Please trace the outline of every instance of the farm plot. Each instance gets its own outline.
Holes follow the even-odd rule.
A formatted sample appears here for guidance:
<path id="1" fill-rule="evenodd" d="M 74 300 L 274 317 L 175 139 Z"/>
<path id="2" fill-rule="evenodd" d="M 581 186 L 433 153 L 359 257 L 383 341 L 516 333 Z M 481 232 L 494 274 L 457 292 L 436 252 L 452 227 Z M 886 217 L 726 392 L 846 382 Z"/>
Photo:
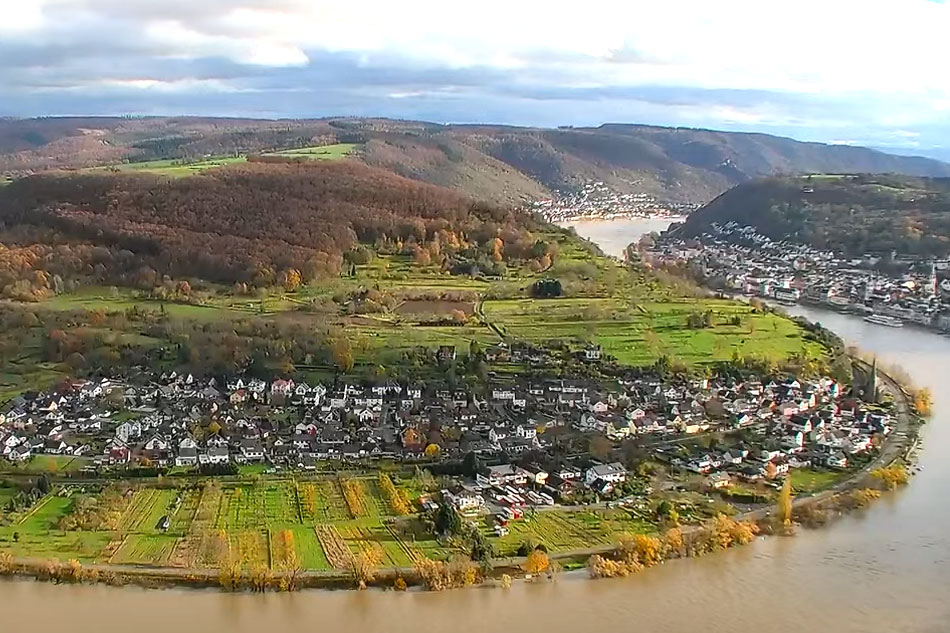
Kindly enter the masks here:
<path id="1" fill-rule="evenodd" d="M 300 569 L 318 569 L 323 570 L 330 569 L 330 565 L 323 551 L 314 528 L 298 527 L 293 529 L 271 530 L 270 535 L 271 567 L 276 570 L 287 569 L 293 569 L 296 563 Z"/>
<path id="2" fill-rule="evenodd" d="M 300 523 L 300 518 L 296 498 L 296 492 L 292 484 L 287 482 L 272 482 L 253 485 L 242 485 L 224 488 L 222 500 L 217 512 L 216 527 L 231 530 L 240 530 Z"/>
<path id="3" fill-rule="evenodd" d="M 377 494 L 385 497 L 390 511 L 394 514 L 399 515 L 407 515 L 411 513 L 412 507 L 407 494 L 405 490 L 396 487 L 389 475 L 381 471 L 378 475 L 378 487 Z"/>
<path id="4" fill-rule="evenodd" d="M 361 480 L 345 478 L 340 480 L 340 483 L 344 498 L 350 514 L 354 519 L 369 515 L 365 486 Z"/>
<path id="5" fill-rule="evenodd" d="M 382 553 L 381 566 L 396 566 L 401 567 L 410 566 L 422 553 L 412 553 L 384 526 L 379 524 L 352 523 L 338 527 L 339 533 L 344 540 L 351 554 L 356 555 L 364 551 L 377 549 Z"/>
<path id="6" fill-rule="evenodd" d="M 49 495 L 40 501 L 24 515 L 20 519 L 17 531 L 42 533 L 56 529 L 60 519 L 68 513 L 72 506 L 72 499 Z"/>
<path id="7" fill-rule="evenodd" d="M 319 495 L 316 484 L 312 482 L 299 482 L 295 483 L 299 515 L 302 523 L 308 523 L 317 520 L 318 516 L 318 507 Z"/>
<path id="8" fill-rule="evenodd" d="M 36 558 L 49 558 L 63 560 L 74 558 L 83 562 L 101 560 L 102 553 L 109 544 L 110 536 L 107 532 L 24 532 L 21 526 L 13 525 L 0 528 L 0 549 L 6 550 L 17 556 Z M 18 532 L 18 538 L 14 540 L 13 533 Z"/>
<path id="9" fill-rule="evenodd" d="M 330 566 L 337 569 L 347 569 L 350 565 L 352 559 L 352 555 L 347 543 L 336 527 L 329 525 L 318 525 L 315 529 L 319 542 Z"/>
<path id="10" fill-rule="evenodd" d="M 358 146 L 357 144 L 347 143 L 339 143 L 329 145 L 305 147 L 301 148 L 281 150 L 266 154 L 268 156 L 278 156 L 316 160 L 338 160 L 344 158 L 354 151 Z"/>
<path id="11" fill-rule="evenodd" d="M 589 548 L 613 543 L 621 533 L 648 533 L 654 530 L 653 526 L 630 516 L 626 511 L 594 511 L 574 512 L 544 511 L 524 520 L 514 521 L 509 524 L 510 533 L 494 540 L 496 548 L 501 555 L 513 556 L 524 541 L 529 540 L 543 544 L 552 552 Z"/>
<path id="12" fill-rule="evenodd" d="M 205 531 L 212 528 L 218 514 L 223 498 L 223 492 L 221 486 L 216 482 L 208 482 L 203 488 L 200 495 L 191 528 L 198 531 Z"/>
<path id="13" fill-rule="evenodd" d="M 244 569 L 252 569 L 258 567 L 270 567 L 269 545 L 266 531 L 249 530 L 229 534 L 230 555 L 232 560 L 239 561 Z"/>
<path id="14" fill-rule="evenodd" d="M 377 517 L 395 514 L 395 511 L 391 509 L 386 493 L 381 489 L 379 478 L 361 479 L 366 493 L 366 498 L 367 516 Z"/>
<path id="15" fill-rule="evenodd" d="M 169 511 L 173 508 L 178 492 L 174 490 L 142 489 L 135 492 L 128 507 L 122 516 L 120 523 L 120 530 L 128 532 L 158 532 L 157 525 L 161 518 L 168 515 Z"/>
<path id="16" fill-rule="evenodd" d="M 305 527 L 293 529 L 294 541 L 300 566 L 304 569 L 324 570 L 332 568 L 323 549 L 315 529 Z"/>
<path id="17" fill-rule="evenodd" d="M 200 490 L 190 490 L 186 492 L 182 507 L 173 519 L 172 529 L 176 530 L 185 525 L 187 529 L 186 537 L 181 540 L 176 548 L 171 560 L 173 566 L 187 567 L 202 566 L 213 566 L 217 564 L 220 550 L 224 549 L 220 537 L 214 527 L 223 496 L 223 492 L 219 482 L 207 482 Z M 193 504 L 195 509 L 185 524 L 186 511 Z"/>
<path id="18" fill-rule="evenodd" d="M 207 530 L 196 531 L 192 529 L 187 536 L 179 540 L 169 561 L 170 566 L 189 568 L 209 568 L 218 566 L 227 559 L 230 553 L 230 545 L 227 533 L 223 531 Z"/>
<path id="19" fill-rule="evenodd" d="M 296 493 L 293 485 L 286 482 L 278 482 L 256 487 L 251 493 L 262 496 L 264 503 L 264 511 L 267 525 L 300 524 L 300 516 Z"/>
<path id="20" fill-rule="evenodd" d="M 127 537 L 108 562 L 118 564 L 129 564 L 162 565 L 167 563 L 175 548 L 178 539 L 172 536 L 158 535 L 132 534 Z"/>
<path id="21" fill-rule="evenodd" d="M 342 521 L 351 518 L 348 508 L 347 503 L 337 482 L 332 480 L 321 480 L 314 483 L 317 496 L 317 509 L 315 519 L 320 522 Z"/>
<path id="22" fill-rule="evenodd" d="M 178 509 L 171 517 L 171 524 L 169 528 L 169 532 L 180 534 L 187 532 L 196 516 L 197 512 L 202 496 L 202 490 L 195 488 L 189 488 L 178 491 L 182 498 L 182 502 Z"/>

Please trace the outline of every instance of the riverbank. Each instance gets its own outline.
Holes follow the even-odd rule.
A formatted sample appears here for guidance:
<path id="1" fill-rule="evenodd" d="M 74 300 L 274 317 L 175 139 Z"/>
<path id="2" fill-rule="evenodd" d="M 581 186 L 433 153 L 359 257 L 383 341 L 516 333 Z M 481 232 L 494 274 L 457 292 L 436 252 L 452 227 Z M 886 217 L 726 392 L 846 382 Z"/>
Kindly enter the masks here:
<path id="1" fill-rule="evenodd" d="M 360 579 L 360 571 L 262 571 L 258 574 L 234 573 L 227 577 L 227 572 L 217 569 L 186 569 L 174 567 L 138 566 L 95 563 L 81 564 L 77 561 L 62 562 L 5 556 L 0 558 L 0 574 L 28 577 L 56 582 L 93 582 L 118 585 L 133 584 L 149 587 L 185 586 L 202 588 L 219 587 L 258 590 L 291 590 L 305 588 L 343 589 L 363 585 L 393 588 L 401 582 L 410 585 L 424 584 L 417 567 L 384 567 L 372 570 Z M 873 487 L 879 483 L 873 474 L 875 470 L 906 462 L 917 443 L 917 423 L 912 411 L 910 394 L 891 376 L 879 371 L 882 386 L 894 400 L 896 426 L 872 461 L 831 488 L 814 495 L 796 497 L 792 504 L 792 516 L 813 515 L 817 511 L 840 508 L 839 500 L 856 491 Z M 498 579 L 504 576 L 523 576 L 531 568 L 526 557 L 495 559 L 479 567 L 483 580 Z M 587 563 L 593 556 L 608 556 L 616 550 L 616 543 L 606 545 L 551 553 L 548 557 L 559 566 L 575 567 Z M 742 523 L 754 523 L 770 534 L 774 527 L 772 507 L 764 507 L 736 515 L 733 520 Z M 689 525 L 677 528 L 678 538 L 686 541 L 714 528 L 713 521 L 698 525 Z M 689 557 L 683 548 L 674 557 Z M 853 357 L 854 363 L 867 365 L 865 361 Z"/>

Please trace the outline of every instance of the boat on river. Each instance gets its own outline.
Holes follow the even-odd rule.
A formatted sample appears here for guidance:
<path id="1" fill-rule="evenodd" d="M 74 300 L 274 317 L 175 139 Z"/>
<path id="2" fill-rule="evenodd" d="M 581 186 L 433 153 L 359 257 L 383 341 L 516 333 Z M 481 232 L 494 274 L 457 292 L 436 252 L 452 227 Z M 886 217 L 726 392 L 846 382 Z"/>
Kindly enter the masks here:
<path id="1" fill-rule="evenodd" d="M 878 314 L 872 314 L 865 317 L 864 321 L 874 324 L 897 328 L 903 327 L 903 322 L 899 319 L 890 316 Z"/>

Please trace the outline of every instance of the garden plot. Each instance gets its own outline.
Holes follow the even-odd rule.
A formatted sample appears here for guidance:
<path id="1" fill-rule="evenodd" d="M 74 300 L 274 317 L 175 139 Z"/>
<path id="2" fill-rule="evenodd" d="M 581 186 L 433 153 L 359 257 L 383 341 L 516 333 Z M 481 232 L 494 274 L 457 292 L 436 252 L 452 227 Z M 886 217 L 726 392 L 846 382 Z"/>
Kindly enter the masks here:
<path id="1" fill-rule="evenodd" d="M 139 534 L 132 534 L 127 537 L 108 562 L 118 564 L 165 565 L 169 560 L 175 548 L 178 539 L 174 536 Z"/>

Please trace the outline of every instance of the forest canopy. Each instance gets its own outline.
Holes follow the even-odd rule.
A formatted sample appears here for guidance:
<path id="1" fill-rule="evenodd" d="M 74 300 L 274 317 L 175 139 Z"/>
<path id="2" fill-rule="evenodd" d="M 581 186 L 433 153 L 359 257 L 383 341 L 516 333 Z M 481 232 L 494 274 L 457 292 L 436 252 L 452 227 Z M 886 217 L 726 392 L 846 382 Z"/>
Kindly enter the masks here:
<path id="1" fill-rule="evenodd" d="M 692 214 L 680 231 L 685 236 L 695 236 L 708 229 L 712 224 L 734 222 L 755 227 L 759 232 L 775 240 L 790 240 L 852 256 L 860 256 L 866 253 L 885 255 L 892 253 L 922 258 L 942 258 L 950 255 L 950 178 L 920 178 L 892 175 L 815 175 L 802 177 L 767 178 L 735 187 Z"/>
<path id="2" fill-rule="evenodd" d="M 65 280 L 122 285 L 151 289 L 169 278 L 198 278 L 215 282 L 263 287 L 298 280 L 303 283 L 340 274 L 345 267 L 376 252 L 409 254 L 418 265 L 438 265 L 448 271 L 465 274 L 491 274 L 509 261 L 551 258 L 532 234 L 533 220 L 512 210 L 477 203 L 456 192 L 403 178 L 389 172 L 352 162 L 235 165 L 186 178 L 173 179 L 146 174 L 49 173 L 22 179 L 0 190 L 0 287 L 6 297 L 29 298 Z"/>

